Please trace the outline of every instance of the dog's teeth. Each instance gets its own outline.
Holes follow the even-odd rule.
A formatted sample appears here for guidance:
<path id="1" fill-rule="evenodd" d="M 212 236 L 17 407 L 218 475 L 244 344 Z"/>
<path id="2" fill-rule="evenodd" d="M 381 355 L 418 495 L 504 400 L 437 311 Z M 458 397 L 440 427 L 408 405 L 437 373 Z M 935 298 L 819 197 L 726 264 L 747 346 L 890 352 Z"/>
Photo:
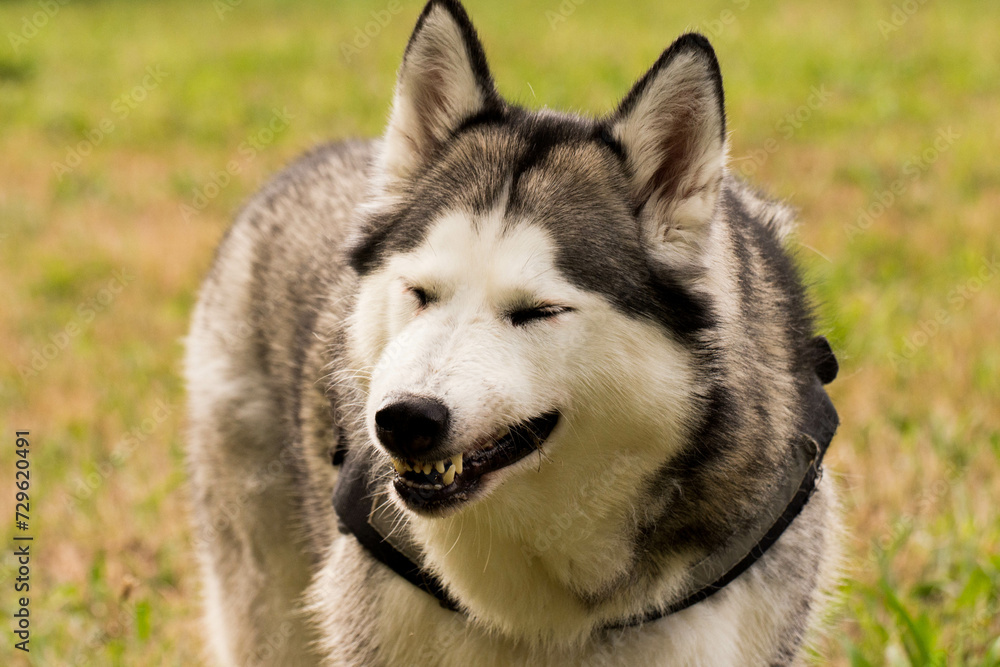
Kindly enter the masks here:
<path id="1" fill-rule="evenodd" d="M 429 475 L 432 469 L 432 465 L 428 462 L 424 462 L 422 465 L 422 470 L 423 474 L 428 475 Z"/>
<path id="2" fill-rule="evenodd" d="M 452 457 L 451 461 L 453 465 L 453 469 L 457 475 L 461 475 L 463 470 L 463 455 L 460 453 Z"/>
<path id="3" fill-rule="evenodd" d="M 443 474 L 442 481 L 443 485 L 446 486 L 450 485 L 454 480 L 456 474 L 457 468 L 453 465 Z"/>
<path id="4" fill-rule="evenodd" d="M 402 474 L 406 471 L 407 467 L 404 462 L 396 458 L 392 458 L 392 462 L 397 474 Z"/>
<path id="5" fill-rule="evenodd" d="M 443 474 L 445 471 L 445 464 L 443 460 L 438 460 L 434 465 L 435 468 L 437 472 Z"/>

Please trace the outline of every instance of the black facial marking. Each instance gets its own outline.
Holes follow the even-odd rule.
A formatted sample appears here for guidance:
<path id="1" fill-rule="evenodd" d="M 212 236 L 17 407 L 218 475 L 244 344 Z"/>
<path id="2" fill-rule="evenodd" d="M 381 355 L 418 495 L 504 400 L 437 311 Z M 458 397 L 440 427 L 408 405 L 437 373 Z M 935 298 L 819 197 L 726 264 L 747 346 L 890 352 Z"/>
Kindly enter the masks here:
<path id="1" fill-rule="evenodd" d="M 602 124 L 597 128 L 596 140 L 605 145 L 618 159 L 624 163 L 626 159 L 624 148 L 618 140 L 614 138 L 610 130 L 606 124 Z"/>
<path id="2" fill-rule="evenodd" d="M 712 304 L 689 289 L 687 277 L 652 261 L 641 239 L 638 220 L 633 216 L 624 162 L 618 155 L 620 148 L 600 122 L 566 115 L 537 114 L 509 106 L 502 114 L 487 113 L 470 119 L 427 169 L 418 174 L 401 203 L 368 219 L 367 229 L 349 252 L 350 265 L 362 276 L 378 268 L 387 255 L 418 247 L 434 219 L 449 208 L 482 213 L 497 207 L 506 209 L 508 222 L 525 221 L 541 225 L 554 238 L 557 268 L 578 287 L 604 295 L 618 310 L 630 316 L 653 319 L 675 334 L 680 341 L 694 345 L 698 334 L 716 323 Z M 506 203 L 498 199 L 504 191 L 509 192 Z"/>
<path id="3" fill-rule="evenodd" d="M 511 172 L 512 181 L 510 206 L 516 206 L 519 182 L 523 176 L 543 163 L 553 150 L 560 146 L 586 142 L 592 140 L 588 136 L 588 128 L 582 123 L 572 123 L 559 119 L 537 117 L 522 122 L 520 132 L 524 139 L 527 147 L 513 166 Z"/>
<path id="4" fill-rule="evenodd" d="M 459 124 L 452 133 L 453 140 L 463 133 L 485 126 L 495 126 L 500 125 L 507 121 L 511 114 L 518 110 L 510 110 L 497 106 L 490 106 L 467 118 Z"/>

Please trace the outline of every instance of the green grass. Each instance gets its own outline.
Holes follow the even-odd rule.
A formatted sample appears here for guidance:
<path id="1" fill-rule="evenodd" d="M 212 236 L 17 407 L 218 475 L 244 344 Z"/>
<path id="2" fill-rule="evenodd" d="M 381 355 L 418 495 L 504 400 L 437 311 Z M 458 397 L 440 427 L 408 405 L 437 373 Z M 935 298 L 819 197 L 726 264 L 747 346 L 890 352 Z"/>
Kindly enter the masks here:
<path id="1" fill-rule="evenodd" d="M 202 661 L 197 582 L 184 496 L 182 386 L 178 378 L 181 344 L 195 291 L 233 210 L 268 176 L 319 139 L 377 134 L 385 121 L 396 67 L 419 7 L 410 3 L 347 63 L 341 50 L 385 3 L 270 1 L 240 4 L 220 18 L 210 2 L 88 2 L 70 0 L 15 53 L 9 41 L 40 8 L 34 1 L 0 3 L 0 342 L 6 362 L 0 366 L 0 470 L 12 478 L 14 430 L 32 430 L 32 665 L 192 665 Z M 503 93 L 525 104 L 599 112 L 608 110 L 667 44 L 686 28 L 701 26 L 718 49 L 726 80 L 733 167 L 800 208 L 800 259 L 815 288 L 823 328 L 842 360 L 842 376 L 831 387 L 844 422 L 829 459 L 844 491 L 846 576 L 829 635 L 815 646 L 823 665 L 1000 665 L 1000 338 L 1000 276 L 988 263 L 1000 258 L 1000 177 L 998 104 L 1000 5 L 971 1 L 923 4 L 892 33 L 881 33 L 894 11 L 892 2 L 799 3 L 764 0 L 611 3 L 587 0 L 552 27 L 560 3 L 469 1 Z M 265 127 L 275 109 L 287 109 L 293 120 L 249 159 L 238 148 Z M 182 212 L 233 159 L 240 172 L 185 220 Z M 13 609 L 14 560 L 7 554 L 0 561 L 3 614 Z M 29 664 L 7 637 L 0 645 L 0 664 Z M 60 178 L 57 168 L 82 141 L 89 154 Z M 930 160 L 920 156 L 948 127 L 957 135 Z M 134 278 L 109 297 L 103 292 L 121 269 Z M 0 516 L 13 516 L 13 493 L 0 492 Z M 879 212 L 880 200 L 896 183 L 899 193 Z M 0 534 L 8 545 L 15 529 L 9 521 Z"/>

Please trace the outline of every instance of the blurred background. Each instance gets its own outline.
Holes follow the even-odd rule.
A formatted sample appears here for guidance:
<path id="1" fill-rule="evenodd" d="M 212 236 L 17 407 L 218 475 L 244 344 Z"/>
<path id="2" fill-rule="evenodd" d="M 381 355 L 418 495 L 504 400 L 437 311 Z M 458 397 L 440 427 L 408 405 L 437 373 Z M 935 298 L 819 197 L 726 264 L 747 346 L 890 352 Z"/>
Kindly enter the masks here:
<path id="1" fill-rule="evenodd" d="M 379 134 L 387 116 L 395 71 L 421 3 L 405 1 L 179 0 L 156 2 L 35 0 L 0 2 L 0 505 L 3 545 L 14 544 L 14 430 L 31 430 L 32 665 L 203 665 L 196 570 L 187 522 L 183 449 L 182 341 L 200 280 L 236 208 L 270 175 L 318 141 Z M 1000 665 L 1000 182 L 1000 2 L 708 0 L 700 3 L 580 0 L 468 1 L 502 92 L 522 104 L 603 114 L 680 32 L 699 29 L 714 42 L 725 75 L 733 170 L 793 203 L 802 213 L 797 256 L 814 289 L 822 326 L 841 360 L 841 375 L 830 388 L 844 422 L 827 459 L 842 487 L 847 527 L 845 579 L 828 636 L 814 646 L 820 665 Z M 3 616 L 14 612 L 16 562 L 6 545 L 0 563 Z M 29 664 L 5 630 L 0 664 Z"/>

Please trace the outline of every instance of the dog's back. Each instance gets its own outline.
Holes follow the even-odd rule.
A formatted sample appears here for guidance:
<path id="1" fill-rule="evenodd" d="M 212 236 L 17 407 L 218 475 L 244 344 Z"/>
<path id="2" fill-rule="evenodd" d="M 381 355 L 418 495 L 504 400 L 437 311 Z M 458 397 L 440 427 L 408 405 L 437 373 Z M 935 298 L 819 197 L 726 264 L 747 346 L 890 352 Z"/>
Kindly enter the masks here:
<path id="1" fill-rule="evenodd" d="M 315 665 L 307 647 L 311 638 L 299 611 L 300 599 L 319 558 L 318 545 L 329 541 L 333 511 L 328 504 L 336 470 L 331 464 L 339 437 L 317 379 L 322 376 L 315 353 L 320 316 L 332 324 L 343 314 L 354 276 L 338 258 L 365 187 L 372 150 L 369 142 L 351 142 L 320 147 L 287 168 L 246 205 L 221 244 L 201 292 L 187 344 L 186 372 L 189 391 L 189 464 L 197 529 L 196 543 L 203 567 L 209 633 L 219 657 L 243 665 Z M 302 428 L 313 429 L 311 442 L 329 443 L 329 451 L 302 452 Z"/>

